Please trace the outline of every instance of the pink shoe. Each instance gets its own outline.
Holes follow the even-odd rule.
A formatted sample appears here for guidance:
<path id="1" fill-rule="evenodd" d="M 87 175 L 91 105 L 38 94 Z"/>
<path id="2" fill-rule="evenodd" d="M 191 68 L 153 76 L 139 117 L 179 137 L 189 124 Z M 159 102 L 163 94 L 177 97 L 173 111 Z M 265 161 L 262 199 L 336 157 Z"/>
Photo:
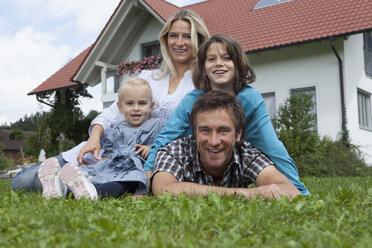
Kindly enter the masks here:
<path id="1" fill-rule="evenodd" d="M 79 199 L 82 197 L 93 200 L 97 200 L 98 196 L 96 189 L 92 183 L 84 176 L 80 168 L 76 165 L 72 163 L 66 163 L 62 168 L 60 177 L 63 183 L 67 185 L 67 187 L 71 190 L 75 197 L 75 199 Z"/>
<path id="2" fill-rule="evenodd" d="M 43 197 L 47 199 L 54 198 L 65 197 L 67 192 L 67 187 L 61 182 L 60 177 L 60 166 L 59 162 L 55 157 L 51 157 L 46 160 L 41 164 L 39 169 L 38 172 L 38 176 L 41 182 L 43 190 Z"/>

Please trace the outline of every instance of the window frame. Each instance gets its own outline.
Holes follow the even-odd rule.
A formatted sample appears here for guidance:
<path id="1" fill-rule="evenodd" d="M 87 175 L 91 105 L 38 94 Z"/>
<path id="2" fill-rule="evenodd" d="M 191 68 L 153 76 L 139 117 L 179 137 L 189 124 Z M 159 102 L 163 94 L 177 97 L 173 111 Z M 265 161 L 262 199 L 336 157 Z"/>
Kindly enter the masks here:
<path id="1" fill-rule="evenodd" d="M 270 91 L 272 92 L 266 92 L 261 94 L 265 102 L 268 114 L 271 120 L 276 117 L 277 112 L 276 105 L 276 96 L 275 91 Z M 275 112 L 273 114 L 270 110 L 272 106 L 269 106 L 265 99 L 265 96 L 270 96 L 273 95 L 274 108 L 273 108 Z"/>
<path id="2" fill-rule="evenodd" d="M 314 125 L 315 127 L 315 131 L 318 131 L 318 119 L 317 106 L 316 91 L 316 87 L 314 86 L 310 86 L 308 87 L 294 88 L 290 89 L 290 94 L 297 93 L 309 93 L 310 91 L 314 93 L 313 96 L 314 109 L 313 109 L 315 116 L 315 121 Z"/>
<path id="3" fill-rule="evenodd" d="M 364 60 L 364 66 L 365 72 L 367 76 L 372 77 L 372 35 L 370 32 L 367 32 L 363 33 L 363 42 Z"/>
<path id="4" fill-rule="evenodd" d="M 371 93 L 365 91 L 360 89 L 357 89 L 357 94 L 358 114 L 358 120 L 359 128 L 365 130 L 372 131 L 372 114 L 371 97 Z M 360 98 L 364 96 L 364 99 Z"/>
<path id="5" fill-rule="evenodd" d="M 162 55 L 161 54 L 160 42 L 158 40 L 154 40 L 154 41 L 143 43 L 141 45 L 141 58 L 152 56 L 153 56 L 157 54 L 153 54 L 146 56 L 145 55 L 145 49 L 148 45 L 149 46 L 157 45 L 159 49 L 159 54 L 156 55 Z"/>

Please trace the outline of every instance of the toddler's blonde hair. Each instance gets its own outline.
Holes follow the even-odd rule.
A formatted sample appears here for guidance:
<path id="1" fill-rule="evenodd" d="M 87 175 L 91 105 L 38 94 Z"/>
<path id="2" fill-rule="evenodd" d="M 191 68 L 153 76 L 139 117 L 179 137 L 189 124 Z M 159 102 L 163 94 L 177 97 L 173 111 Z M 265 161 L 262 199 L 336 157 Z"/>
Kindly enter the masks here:
<path id="1" fill-rule="evenodd" d="M 118 90 L 118 100 L 120 101 L 124 100 L 122 94 L 125 89 L 130 88 L 146 88 L 149 90 L 150 94 L 150 99 L 151 103 L 153 101 L 152 90 L 148 82 L 145 80 L 141 78 L 137 77 L 133 77 L 125 79 L 121 82 L 119 89 Z"/>

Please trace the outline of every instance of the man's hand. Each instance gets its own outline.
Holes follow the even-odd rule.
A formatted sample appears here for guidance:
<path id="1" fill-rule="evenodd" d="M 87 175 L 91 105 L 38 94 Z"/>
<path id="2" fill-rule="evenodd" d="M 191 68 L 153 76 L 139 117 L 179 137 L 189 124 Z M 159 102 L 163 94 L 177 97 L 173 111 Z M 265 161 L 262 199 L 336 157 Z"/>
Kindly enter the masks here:
<path id="1" fill-rule="evenodd" d="M 283 195 L 287 196 L 289 199 L 293 199 L 300 194 L 299 190 L 290 182 L 288 178 L 278 171 L 274 165 L 271 165 L 264 168 L 257 176 L 256 181 L 257 188 L 251 189 L 256 195 L 254 196 L 264 197 L 262 198 L 279 199 Z"/>
<path id="2" fill-rule="evenodd" d="M 286 196 L 290 199 L 291 199 L 295 198 L 291 196 L 281 189 L 280 185 L 274 184 L 270 184 L 272 185 L 267 185 L 256 188 L 244 189 L 246 188 L 238 188 L 236 192 L 236 196 L 241 195 L 249 199 L 256 197 L 258 197 L 266 199 L 274 199 L 279 200 L 282 196 Z"/>
<path id="3" fill-rule="evenodd" d="M 98 161 L 99 159 L 98 157 L 100 149 L 101 149 L 100 140 L 104 133 L 104 130 L 102 126 L 98 125 L 94 125 L 92 129 L 91 135 L 87 142 L 81 149 L 78 155 L 77 160 L 80 166 L 81 165 L 87 164 L 83 159 L 85 154 L 89 152 L 91 152 L 96 160 Z"/>
<path id="4" fill-rule="evenodd" d="M 140 154 L 140 155 L 143 159 L 147 159 L 148 154 L 150 150 L 150 146 L 141 145 L 139 144 L 135 144 L 134 147 L 138 148 L 136 152 L 136 154 Z"/>

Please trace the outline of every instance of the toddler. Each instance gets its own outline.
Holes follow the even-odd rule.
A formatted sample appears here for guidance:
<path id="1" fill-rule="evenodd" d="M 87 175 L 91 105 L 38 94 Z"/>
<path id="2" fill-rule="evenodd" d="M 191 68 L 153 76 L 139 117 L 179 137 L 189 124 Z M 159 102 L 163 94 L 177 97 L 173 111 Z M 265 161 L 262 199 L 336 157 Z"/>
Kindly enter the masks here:
<path id="1" fill-rule="evenodd" d="M 95 164 L 85 165 L 79 167 L 74 163 L 68 163 L 61 167 L 58 161 L 55 157 L 49 158 L 41 164 L 38 172 L 38 176 L 42 185 L 44 198 L 66 197 L 67 192 L 67 188 L 73 193 L 75 198 L 79 199 L 84 196 L 89 199 L 96 200 L 99 194 L 102 197 L 119 197 L 127 193 L 145 194 L 148 190 L 148 178 L 143 168 L 144 159 L 146 159 L 152 143 L 159 132 L 159 122 L 150 116 L 154 105 L 151 88 L 146 80 L 139 78 L 130 78 L 123 81 L 118 91 L 118 100 L 117 104 L 119 111 L 125 116 L 125 121 L 120 123 L 106 134 L 103 140 L 103 147 L 102 160 Z"/>

